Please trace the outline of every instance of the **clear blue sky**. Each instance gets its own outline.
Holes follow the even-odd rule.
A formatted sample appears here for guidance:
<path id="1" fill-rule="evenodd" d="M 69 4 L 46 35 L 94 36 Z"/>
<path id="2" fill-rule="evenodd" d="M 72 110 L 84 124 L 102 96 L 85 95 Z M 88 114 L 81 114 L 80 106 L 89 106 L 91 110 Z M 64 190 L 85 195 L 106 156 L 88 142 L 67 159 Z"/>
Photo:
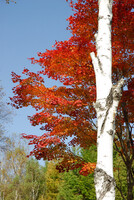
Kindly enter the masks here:
<path id="1" fill-rule="evenodd" d="M 66 20 L 72 13 L 71 9 L 66 1 L 67 0 L 16 0 L 17 4 L 11 3 L 9 5 L 4 2 L 4 0 L 0 0 L 0 80 L 6 94 L 4 99 L 9 102 L 9 96 L 12 96 L 12 89 L 14 85 L 11 80 L 11 72 L 13 71 L 17 73 L 17 74 L 21 74 L 24 67 L 31 69 L 33 66 L 27 58 L 34 57 L 37 55 L 37 52 L 43 52 L 47 49 L 51 49 L 56 40 L 59 41 L 67 39 L 71 36 L 70 32 L 66 30 L 68 23 Z M 27 115 L 32 115 L 33 111 L 27 108 L 15 110 L 12 116 L 12 122 L 6 125 L 7 134 L 11 135 L 13 133 L 25 133 L 41 135 L 43 132 L 39 130 L 39 127 L 36 128 L 31 126 L 27 118 Z M 45 82 L 49 85 L 54 84 L 50 79 Z"/>

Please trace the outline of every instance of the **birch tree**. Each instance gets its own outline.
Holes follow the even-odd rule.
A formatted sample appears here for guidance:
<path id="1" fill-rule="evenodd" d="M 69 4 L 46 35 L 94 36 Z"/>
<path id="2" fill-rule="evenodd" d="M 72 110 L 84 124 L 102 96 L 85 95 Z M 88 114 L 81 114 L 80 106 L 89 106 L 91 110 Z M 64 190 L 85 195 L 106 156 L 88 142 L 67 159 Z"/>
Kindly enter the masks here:
<path id="1" fill-rule="evenodd" d="M 96 45 L 97 55 L 91 53 L 92 60 L 95 72 L 96 79 L 97 97 L 96 103 L 94 104 L 97 114 L 98 125 L 97 136 L 97 165 L 95 171 L 95 182 L 96 194 L 97 200 L 111 200 L 115 199 L 115 181 L 113 175 L 113 146 L 114 132 L 115 126 L 114 128 L 115 117 L 117 109 L 121 95 L 121 89 L 123 85 L 123 79 L 120 80 L 116 85 L 112 85 L 112 68 L 111 35 L 112 13 L 112 0 L 98 0 L 99 5 L 98 26 L 98 33 L 95 35 L 96 39 Z"/>

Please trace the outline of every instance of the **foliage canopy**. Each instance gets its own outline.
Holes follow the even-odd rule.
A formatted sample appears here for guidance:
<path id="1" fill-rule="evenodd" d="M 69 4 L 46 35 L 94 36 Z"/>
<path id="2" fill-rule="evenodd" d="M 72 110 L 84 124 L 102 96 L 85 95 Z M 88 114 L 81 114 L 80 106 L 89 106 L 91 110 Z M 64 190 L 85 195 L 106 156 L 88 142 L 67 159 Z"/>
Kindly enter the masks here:
<path id="1" fill-rule="evenodd" d="M 30 122 L 33 126 L 42 125 L 41 129 L 45 133 L 41 136 L 23 134 L 23 137 L 30 140 L 29 144 L 32 145 L 34 144 L 34 148 L 29 155 L 33 155 L 38 159 L 44 158 L 45 160 L 60 159 L 60 164 L 57 168 L 61 171 L 82 167 L 81 173 L 86 174 L 93 171 L 95 167 L 95 163 L 87 162 L 80 156 L 75 155 L 72 150 L 72 146 L 79 146 L 83 148 L 89 148 L 92 144 L 96 144 L 96 134 L 97 126 L 95 122 L 96 120 L 96 113 L 93 106 L 96 96 L 95 76 L 90 54 L 91 52 L 95 51 L 95 40 L 94 35 L 97 30 L 97 15 L 98 11 L 97 0 L 77 0 L 77 2 L 69 1 L 71 6 L 74 11 L 74 14 L 68 18 L 69 24 L 68 29 L 72 32 L 72 37 L 65 41 L 55 42 L 52 50 L 47 50 L 44 53 L 38 52 L 38 58 L 31 58 L 32 64 L 38 64 L 42 67 L 36 73 L 32 72 L 25 68 L 22 73 L 22 76 L 12 72 L 12 81 L 18 85 L 13 88 L 14 96 L 11 100 L 14 107 L 19 108 L 30 106 L 32 106 L 36 111 L 35 115 L 29 117 Z M 113 59 L 112 64 L 113 72 L 112 76 L 114 85 L 122 76 L 125 80 L 125 83 L 123 89 L 123 95 L 118 110 L 118 114 L 116 120 L 116 130 L 117 136 L 115 140 L 116 147 L 124 159 L 128 151 L 134 156 L 132 124 L 134 119 L 134 101 L 134 87 L 133 66 L 132 66 L 134 55 L 132 52 L 133 46 L 133 33 L 134 19 L 132 9 L 134 4 L 134 0 L 129 1 L 127 0 L 114 0 L 113 7 L 112 34 L 112 49 Z M 60 81 L 62 86 L 54 86 L 51 88 L 45 87 L 45 79 L 46 75 L 49 78 Z M 68 137 L 70 141 L 67 143 Z"/>

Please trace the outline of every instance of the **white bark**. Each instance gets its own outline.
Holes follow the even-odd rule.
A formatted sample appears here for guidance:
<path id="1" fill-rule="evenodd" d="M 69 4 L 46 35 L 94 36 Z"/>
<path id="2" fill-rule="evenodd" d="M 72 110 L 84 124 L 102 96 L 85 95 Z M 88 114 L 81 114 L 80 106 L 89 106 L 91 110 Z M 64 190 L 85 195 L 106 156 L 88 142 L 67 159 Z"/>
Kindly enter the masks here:
<path id="1" fill-rule="evenodd" d="M 92 61 L 94 68 L 96 77 L 96 81 L 97 99 L 94 105 L 97 113 L 98 128 L 97 135 L 97 164 L 95 172 L 95 180 L 96 196 L 97 200 L 115 200 L 115 182 L 113 176 L 113 150 L 114 128 L 114 122 L 117 109 L 121 94 L 121 90 L 123 83 L 122 79 L 114 86 L 112 86 L 112 63 L 111 40 L 111 33 L 112 11 L 112 0 L 99 0 L 99 5 L 98 28 L 98 34 L 95 35 L 96 39 L 96 43 L 97 57 L 92 51 L 91 55 Z"/>

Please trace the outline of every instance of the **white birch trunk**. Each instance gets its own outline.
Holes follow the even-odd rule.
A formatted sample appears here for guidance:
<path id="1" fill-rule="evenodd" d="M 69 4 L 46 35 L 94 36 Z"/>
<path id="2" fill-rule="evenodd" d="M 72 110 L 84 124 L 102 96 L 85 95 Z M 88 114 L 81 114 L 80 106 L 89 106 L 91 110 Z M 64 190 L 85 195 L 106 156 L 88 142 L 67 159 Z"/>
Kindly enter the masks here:
<path id="1" fill-rule="evenodd" d="M 97 96 L 96 103 L 94 104 L 97 114 L 98 129 L 97 134 L 97 164 L 95 172 L 95 180 L 96 196 L 97 200 L 115 200 L 115 182 L 113 176 L 113 150 L 114 128 L 114 124 L 115 116 L 120 98 L 121 94 L 121 89 L 123 84 L 123 80 L 121 80 L 114 86 L 112 86 L 112 62 L 111 39 L 111 34 L 112 12 L 112 0 L 99 0 L 99 5 L 98 28 L 98 34 L 95 35 L 96 39 L 96 43 L 97 57 L 92 51 L 91 55 L 92 61 L 94 67 L 96 78 L 96 84 Z"/>

